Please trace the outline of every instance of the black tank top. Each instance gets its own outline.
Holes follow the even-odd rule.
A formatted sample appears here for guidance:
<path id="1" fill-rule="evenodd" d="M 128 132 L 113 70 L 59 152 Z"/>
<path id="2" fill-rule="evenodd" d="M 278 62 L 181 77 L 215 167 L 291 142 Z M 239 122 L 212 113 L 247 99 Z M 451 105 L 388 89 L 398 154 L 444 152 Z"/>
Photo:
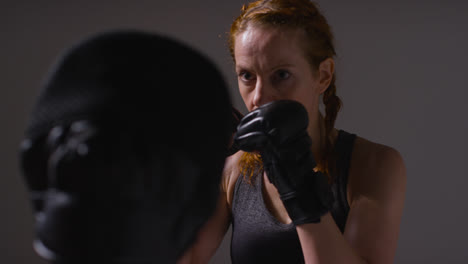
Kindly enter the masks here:
<path id="1" fill-rule="evenodd" d="M 285 224 L 278 221 L 266 208 L 262 193 L 263 176 L 261 171 L 255 178 L 252 185 L 243 180 L 243 175 L 240 175 L 236 182 L 233 196 L 232 209 L 232 225 L 231 258 L 233 264 L 266 263 L 304 263 L 304 259 L 300 243 L 295 226 L 292 224 Z M 347 199 L 347 181 L 350 162 L 354 142 L 356 135 L 340 130 L 335 144 L 334 151 L 336 159 L 336 170 L 331 172 L 334 177 L 334 181 L 331 187 L 335 200 L 331 210 L 331 213 L 337 225 L 341 231 L 343 233 L 349 210 L 349 205 Z"/>

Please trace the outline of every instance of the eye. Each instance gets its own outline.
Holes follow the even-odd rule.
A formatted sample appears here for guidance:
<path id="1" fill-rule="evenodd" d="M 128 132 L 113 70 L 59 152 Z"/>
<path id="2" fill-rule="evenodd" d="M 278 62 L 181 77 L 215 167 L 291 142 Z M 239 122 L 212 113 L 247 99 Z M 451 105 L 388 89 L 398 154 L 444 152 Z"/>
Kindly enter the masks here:
<path id="1" fill-rule="evenodd" d="M 238 78 L 242 80 L 244 82 L 248 82 L 254 79 L 255 77 L 254 75 L 247 71 L 240 71 L 238 75 Z"/>
<path id="2" fill-rule="evenodd" d="M 289 79 L 290 75 L 291 76 L 290 72 L 286 71 L 288 70 L 284 70 L 280 69 L 282 70 L 278 70 L 275 75 L 277 76 L 275 76 L 277 80 L 285 80 Z"/>

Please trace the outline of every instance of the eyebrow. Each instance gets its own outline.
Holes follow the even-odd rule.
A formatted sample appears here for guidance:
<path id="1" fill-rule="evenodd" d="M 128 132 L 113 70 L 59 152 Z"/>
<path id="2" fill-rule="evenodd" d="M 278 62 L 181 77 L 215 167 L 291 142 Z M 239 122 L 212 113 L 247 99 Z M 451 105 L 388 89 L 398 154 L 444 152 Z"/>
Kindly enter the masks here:
<path id="1" fill-rule="evenodd" d="M 294 65 L 289 63 L 282 63 L 269 68 L 269 69 L 267 70 L 272 71 L 283 68 L 294 68 L 298 67 Z M 236 71 L 242 69 L 249 69 L 249 67 L 247 67 L 241 64 L 236 64 L 235 67 Z"/>
<path id="2" fill-rule="evenodd" d="M 280 68 L 289 67 L 293 68 L 296 67 L 295 65 L 287 63 L 283 63 L 285 64 L 280 64 L 276 66 L 270 68 L 271 70 L 275 70 Z"/>

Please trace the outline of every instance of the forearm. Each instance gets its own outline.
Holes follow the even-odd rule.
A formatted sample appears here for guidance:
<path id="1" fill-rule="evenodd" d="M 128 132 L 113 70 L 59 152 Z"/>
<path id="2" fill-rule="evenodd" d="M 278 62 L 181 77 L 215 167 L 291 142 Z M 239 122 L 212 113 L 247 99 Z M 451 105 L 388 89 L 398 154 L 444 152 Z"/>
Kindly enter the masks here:
<path id="1" fill-rule="evenodd" d="M 306 263 L 310 264 L 314 263 L 327 263 L 332 264 L 336 263 L 359 264 L 369 264 L 365 259 L 358 255 L 345 238 L 336 225 L 330 213 L 328 213 L 323 216 L 320 223 L 303 224 L 296 227 Z"/>

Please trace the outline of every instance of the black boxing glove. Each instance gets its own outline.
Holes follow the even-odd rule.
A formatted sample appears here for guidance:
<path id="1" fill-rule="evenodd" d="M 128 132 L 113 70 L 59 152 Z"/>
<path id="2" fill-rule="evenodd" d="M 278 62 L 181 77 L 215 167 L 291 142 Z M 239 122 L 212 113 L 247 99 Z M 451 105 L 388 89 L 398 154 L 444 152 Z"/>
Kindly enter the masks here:
<path id="1" fill-rule="evenodd" d="M 239 126 L 240 121 L 243 117 L 242 113 L 239 112 L 235 107 L 231 107 L 232 117 L 232 135 L 231 139 L 229 143 L 227 156 L 230 156 L 234 154 L 238 151 L 239 151 L 239 147 L 238 146 L 234 144 L 234 140 L 233 138 L 236 131 L 238 124 Z"/>
<path id="2" fill-rule="evenodd" d="M 274 184 L 289 215 L 295 225 L 299 225 L 307 223 L 319 223 L 321 217 L 328 212 L 331 207 L 333 199 L 327 176 L 322 173 L 314 170 L 317 165 L 311 150 L 312 141 L 307 132 L 308 120 L 307 110 L 299 103 L 289 100 L 281 100 L 265 104 L 249 113 L 241 120 L 234 138 L 234 144 L 242 150 L 250 152 L 255 150 L 260 152 L 268 179 Z"/>
<path id="3" fill-rule="evenodd" d="M 53 128 L 47 136 L 34 140 L 26 139 L 22 142 L 20 152 L 20 161 L 24 176 L 30 192 L 30 197 L 33 203 L 34 214 L 36 219 L 36 237 L 34 243 L 34 248 L 39 255 L 55 263 L 73 263 L 85 260 L 89 262 L 96 254 L 89 249 L 96 248 L 93 244 L 94 230 L 90 226 L 93 216 L 87 217 L 90 210 L 86 207 L 94 201 L 88 201 L 92 190 L 86 186 L 91 186 L 90 182 L 96 179 L 91 179 L 85 171 L 89 165 L 81 162 L 79 156 L 86 157 L 87 147 L 86 139 L 93 136 L 95 130 L 87 122 L 75 122 L 71 128 L 60 126 Z M 61 173 L 64 163 L 76 163 L 65 175 Z M 83 199 L 87 194 L 88 198 Z"/>
<path id="4" fill-rule="evenodd" d="M 215 183 L 212 189 L 200 187 L 206 182 L 202 165 L 193 159 L 193 155 L 164 149 L 147 147 L 153 140 L 141 131 L 119 129 L 84 120 L 74 122 L 70 125 L 57 126 L 42 140 L 24 140 L 20 154 L 22 169 L 32 197 L 36 219 L 34 248 L 40 256 L 56 264 L 95 263 L 143 264 L 152 263 L 171 263 L 185 251 L 195 239 L 196 232 L 209 216 L 213 209 L 207 202 L 218 196 Z"/>
<path id="5" fill-rule="evenodd" d="M 36 140 L 25 139 L 21 142 L 20 149 L 20 166 L 22 170 L 29 193 L 29 197 L 31 201 L 34 214 L 36 218 L 40 218 L 42 211 L 43 213 L 45 193 L 47 189 L 47 160 L 48 156 L 45 152 L 44 136 Z"/>

